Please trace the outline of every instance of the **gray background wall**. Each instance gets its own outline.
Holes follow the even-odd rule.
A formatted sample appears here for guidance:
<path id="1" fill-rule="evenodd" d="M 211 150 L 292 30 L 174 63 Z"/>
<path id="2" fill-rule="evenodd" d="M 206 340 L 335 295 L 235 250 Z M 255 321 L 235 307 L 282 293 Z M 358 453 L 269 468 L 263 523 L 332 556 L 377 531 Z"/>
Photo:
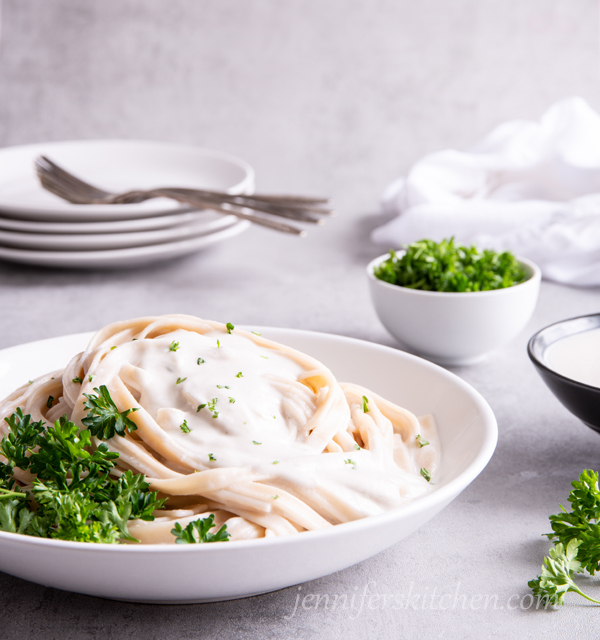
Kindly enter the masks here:
<path id="1" fill-rule="evenodd" d="M 47 140 L 122 137 L 186 142 L 224 150 L 244 157 L 256 167 L 261 189 L 333 194 L 346 215 L 375 208 L 382 188 L 424 153 L 452 146 L 465 147 L 503 119 L 522 117 L 537 118 L 551 102 L 576 93 L 600 108 L 598 73 L 598 10 L 595 0 L 171 0 L 4 0 L 0 64 L 0 146 Z"/>

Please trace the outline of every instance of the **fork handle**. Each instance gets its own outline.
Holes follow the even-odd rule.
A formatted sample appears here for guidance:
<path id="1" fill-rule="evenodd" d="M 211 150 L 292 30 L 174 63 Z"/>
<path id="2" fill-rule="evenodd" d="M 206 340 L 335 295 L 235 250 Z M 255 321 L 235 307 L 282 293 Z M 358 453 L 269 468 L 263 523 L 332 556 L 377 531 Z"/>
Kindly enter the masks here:
<path id="1" fill-rule="evenodd" d="M 227 215 L 234 215 L 239 218 L 247 220 L 265 227 L 303 237 L 306 235 L 306 231 L 285 223 L 269 219 L 249 213 L 247 213 L 237 208 L 225 208 L 190 195 L 184 195 L 172 193 L 168 190 L 162 189 L 156 191 L 158 195 L 162 195 L 197 207 L 213 210 L 219 213 Z"/>

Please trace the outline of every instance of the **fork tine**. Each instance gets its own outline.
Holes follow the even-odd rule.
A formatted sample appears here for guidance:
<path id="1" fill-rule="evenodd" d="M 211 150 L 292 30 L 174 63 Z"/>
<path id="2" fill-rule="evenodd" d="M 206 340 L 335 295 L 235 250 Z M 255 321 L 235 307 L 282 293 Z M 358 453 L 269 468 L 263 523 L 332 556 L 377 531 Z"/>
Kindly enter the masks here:
<path id="1" fill-rule="evenodd" d="M 37 173 L 43 187 L 48 191 L 69 202 L 76 204 L 86 204 L 90 199 L 78 196 L 72 191 L 65 189 L 52 180 L 45 175 Z"/>
<path id="2" fill-rule="evenodd" d="M 51 176 L 57 184 L 61 183 L 82 194 L 88 194 L 94 198 L 111 196 L 112 194 L 88 183 L 80 179 L 68 172 L 48 158 L 42 155 L 37 159 L 35 164 L 38 175 L 42 173 L 49 177 Z"/>

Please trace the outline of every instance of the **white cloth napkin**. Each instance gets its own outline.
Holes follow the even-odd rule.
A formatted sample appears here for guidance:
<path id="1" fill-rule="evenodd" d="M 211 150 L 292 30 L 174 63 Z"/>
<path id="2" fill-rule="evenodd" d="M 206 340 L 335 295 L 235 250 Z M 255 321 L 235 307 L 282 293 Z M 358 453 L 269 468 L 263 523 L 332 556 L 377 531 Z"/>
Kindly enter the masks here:
<path id="1" fill-rule="evenodd" d="M 550 107 L 539 122 L 511 121 L 500 125 L 467 152 L 448 150 L 426 156 L 412 167 L 407 176 L 392 183 L 384 193 L 382 203 L 384 212 L 400 215 L 372 232 L 372 240 L 388 249 L 425 238 L 439 240 L 453 235 L 458 243 L 499 250 L 510 250 L 517 255 L 531 259 L 539 265 L 545 278 L 559 282 L 583 286 L 600 286 L 600 117 L 582 98 L 568 98 Z"/>

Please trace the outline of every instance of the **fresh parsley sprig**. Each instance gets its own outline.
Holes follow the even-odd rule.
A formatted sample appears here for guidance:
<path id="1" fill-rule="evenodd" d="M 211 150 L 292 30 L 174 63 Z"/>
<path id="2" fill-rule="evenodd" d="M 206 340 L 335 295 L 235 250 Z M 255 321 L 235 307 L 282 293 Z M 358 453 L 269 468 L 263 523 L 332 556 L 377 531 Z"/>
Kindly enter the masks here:
<path id="1" fill-rule="evenodd" d="M 108 477 L 118 453 L 109 451 L 107 445 L 103 443 L 91 451 L 92 432 L 81 429 L 64 416 L 47 428 L 42 421 L 34 422 L 19 409 L 5 419 L 10 433 L 0 441 L 0 452 L 8 462 L 0 464 L 0 530 L 43 537 L 86 542 L 115 543 L 123 540 L 136 541 L 127 531 L 127 522 L 132 519 L 154 520 L 153 512 L 164 507 L 165 499 L 158 499 L 158 492 L 150 492 L 144 476 L 127 471 L 117 479 Z M 14 468 L 31 471 L 36 477 L 30 493 L 24 490 L 15 482 Z"/>
<path id="2" fill-rule="evenodd" d="M 83 406 L 88 410 L 87 417 L 82 419 L 82 423 L 89 428 L 91 435 L 95 436 L 102 440 L 107 440 L 113 437 L 115 433 L 121 436 L 125 436 L 127 430 L 132 431 L 137 430 L 137 425 L 128 417 L 130 413 L 138 410 L 138 408 L 133 408 L 120 412 L 112 399 L 106 385 L 102 385 L 98 388 L 93 388 L 97 395 L 91 394 L 82 394 L 87 398 Z"/>
<path id="3" fill-rule="evenodd" d="M 552 605 L 564 605 L 564 597 L 567 592 L 575 592 L 590 601 L 600 605 L 600 601 L 594 599 L 582 592 L 573 579 L 573 574 L 582 572 L 582 566 L 577 558 L 580 541 L 572 539 L 566 546 L 558 542 L 555 547 L 551 548 L 548 555 L 543 562 L 541 575 L 528 583 L 534 595 L 544 603 Z"/>
<path id="4" fill-rule="evenodd" d="M 600 603 L 583 592 L 574 581 L 574 574 L 586 571 L 593 575 L 600 570 L 600 501 L 599 474 L 591 470 L 583 470 L 578 481 L 571 482 L 573 489 L 569 495 L 568 500 L 571 505 L 571 511 L 567 511 L 561 504 L 561 513 L 550 516 L 552 533 L 546 534 L 555 544 L 543 562 L 541 575 L 528 583 L 534 594 L 544 602 L 553 605 L 563 605 L 566 592 L 575 592 L 594 603 Z"/>
<path id="5" fill-rule="evenodd" d="M 205 518 L 201 518 L 188 524 L 184 529 L 180 523 L 176 523 L 171 532 L 176 538 L 175 542 L 178 544 L 189 544 L 228 541 L 230 535 L 227 531 L 227 527 L 224 523 L 216 533 L 210 533 L 210 529 L 214 526 L 214 513 Z"/>

